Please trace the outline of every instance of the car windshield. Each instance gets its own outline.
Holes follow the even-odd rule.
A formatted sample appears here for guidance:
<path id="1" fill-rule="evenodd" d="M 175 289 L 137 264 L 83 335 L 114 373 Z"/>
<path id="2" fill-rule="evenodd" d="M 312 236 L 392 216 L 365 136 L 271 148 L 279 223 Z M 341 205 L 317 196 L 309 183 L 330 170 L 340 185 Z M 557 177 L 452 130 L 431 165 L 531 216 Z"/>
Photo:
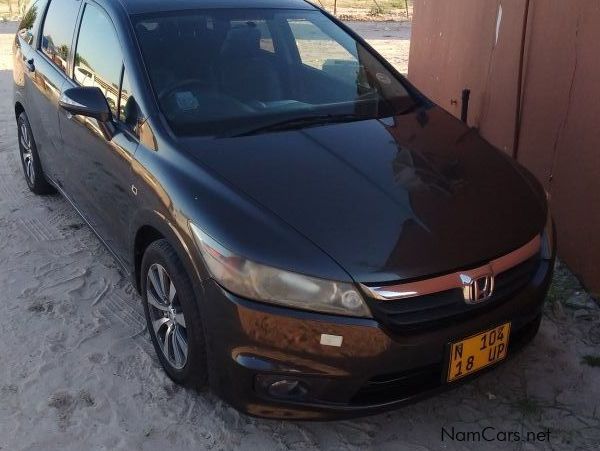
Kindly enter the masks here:
<path id="1" fill-rule="evenodd" d="M 301 128 L 335 122 L 388 117 L 410 111 L 417 102 L 407 91 L 400 80 L 363 46 L 321 12 L 314 10 L 258 9 L 214 9 L 136 16 L 133 21 L 144 59 L 161 110 L 175 134 L 190 136 L 231 136 L 265 132 L 270 129 Z"/>

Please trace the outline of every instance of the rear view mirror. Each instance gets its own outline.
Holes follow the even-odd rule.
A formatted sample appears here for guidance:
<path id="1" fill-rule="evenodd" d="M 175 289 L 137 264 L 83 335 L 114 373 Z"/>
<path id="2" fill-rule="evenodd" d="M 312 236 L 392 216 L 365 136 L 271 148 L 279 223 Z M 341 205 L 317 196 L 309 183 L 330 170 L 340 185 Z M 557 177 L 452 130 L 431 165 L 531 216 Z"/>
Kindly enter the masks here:
<path id="1" fill-rule="evenodd" d="M 108 103 L 102 91 L 97 87 L 75 87 L 64 90 L 59 99 L 59 105 L 71 114 L 84 116 L 94 118 L 103 123 L 109 122 L 112 118 L 112 114 Z"/>

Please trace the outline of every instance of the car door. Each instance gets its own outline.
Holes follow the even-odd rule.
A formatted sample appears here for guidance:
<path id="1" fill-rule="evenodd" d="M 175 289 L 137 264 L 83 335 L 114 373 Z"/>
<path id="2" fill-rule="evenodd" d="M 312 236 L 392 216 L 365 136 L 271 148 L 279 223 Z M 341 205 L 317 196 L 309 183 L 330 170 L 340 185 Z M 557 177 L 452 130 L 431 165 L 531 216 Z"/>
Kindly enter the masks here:
<path id="1" fill-rule="evenodd" d="M 36 89 L 33 83 L 35 80 L 35 66 L 34 64 L 39 37 L 41 31 L 40 26 L 46 10 L 47 0 L 34 0 L 29 5 L 21 21 L 16 35 L 13 53 L 13 74 L 16 88 L 19 99 L 23 104 L 31 122 L 39 117 L 35 108 L 30 108 L 30 98 L 32 89 Z M 38 130 L 33 129 L 33 124 L 30 124 L 34 133 Z M 34 134 L 34 138 L 38 135 Z"/>
<path id="2" fill-rule="evenodd" d="M 27 102 L 29 106 L 26 112 L 29 116 L 40 157 L 46 174 L 62 187 L 65 181 L 68 166 L 61 148 L 61 137 L 58 118 L 58 99 L 67 80 L 68 65 L 76 21 L 81 3 L 76 0 L 51 0 L 46 11 L 39 39 L 36 43 L 35 50 L 24 56 L 27 76 L 31 81 L 30 89 L 27 89 Z M 40 2 L 38 8 L 44 6 L 44 2 Z"/>
<path id="3" fill-rule="evenodd" d="M 68 82 L 68 87 L 83 86 L 98 87 L 105 95 L 113 116 L 110 136 L 105 133 L 106 127 L 101 127 L 96 119 L 72 115 L 61 109 L 59 115 L 63 144 L 71 169 L 69 176 L 72 187 L 69 192 L 73 202 L 88 222 L 123 263 L 128 260 L 128 246 L 129 218 L 132 210 L 133 196 L 131 181 L 131 162 L 139 143 L 136 133 L 136 103 L 128 82 L 128 74 L 124 66 L 123 54 L 114 25 L 107 13 L 97 4 L 88 1 L 84 6 L 75 45 L 72 78 Z"/>

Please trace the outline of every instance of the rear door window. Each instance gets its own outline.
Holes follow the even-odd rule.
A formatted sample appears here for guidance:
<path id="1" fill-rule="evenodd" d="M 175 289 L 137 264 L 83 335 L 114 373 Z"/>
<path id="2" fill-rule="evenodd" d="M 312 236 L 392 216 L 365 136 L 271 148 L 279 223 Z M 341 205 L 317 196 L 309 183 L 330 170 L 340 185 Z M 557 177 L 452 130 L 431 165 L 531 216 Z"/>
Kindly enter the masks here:
<path id="1" fill-rule="evenodd" d="M 86 4 L 81 23 L 76 49 L 74 67 L 74 79 L 79 85 L 98 87 L 106 97 L 115 118 L 119 118 L 119 94 L 123 64 L 122 51 L 112 22 L 103 10 L 92 4 Z"/>
<path id="2" fill-rule="evenodd" d="M 74 29 L 79 9 L 80 2 L 76 0 L 52 0 L 47 11 L 43 27 L 41 43 L 41 48 L 44 53 L 62 72 L 67 73 L 67 66 L 68 58 L 70 53 Z"/>
<path id="3" fill-rule="evenodd" d="M 47 2 L 44 0 L 34 0 L 28 6 L 19 26 L 19 30 L 18 32 L 21 37 L 27 44 L 32 45 L 34 41 L 35 37 L 34 33 L 40 22 Z"/>

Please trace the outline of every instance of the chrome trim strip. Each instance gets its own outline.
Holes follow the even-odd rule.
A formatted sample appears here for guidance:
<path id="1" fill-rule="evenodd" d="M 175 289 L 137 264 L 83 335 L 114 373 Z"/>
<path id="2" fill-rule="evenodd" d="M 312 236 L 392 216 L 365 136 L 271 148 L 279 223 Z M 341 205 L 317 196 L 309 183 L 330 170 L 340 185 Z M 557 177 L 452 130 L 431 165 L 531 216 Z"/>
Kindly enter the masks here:
<path id="1" fill-rule="evenodd" d="M 379 300 L 391 300 L 406 299 L 454 289 L 463 289 L 465 286 L 464 280 L 468 278 L 472 280 L 488 275 L 496 276 L 512 268 L 534 256 L 541 248 L 541 237 L 538 235 L 528 243 L 520 248 L 487 264 L 474 269 L 457 272 L 429 279 L 406 283 L 387 286 L 370 287 L 360 283 L 361 288 L 372 297 Z"/>

